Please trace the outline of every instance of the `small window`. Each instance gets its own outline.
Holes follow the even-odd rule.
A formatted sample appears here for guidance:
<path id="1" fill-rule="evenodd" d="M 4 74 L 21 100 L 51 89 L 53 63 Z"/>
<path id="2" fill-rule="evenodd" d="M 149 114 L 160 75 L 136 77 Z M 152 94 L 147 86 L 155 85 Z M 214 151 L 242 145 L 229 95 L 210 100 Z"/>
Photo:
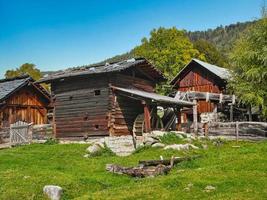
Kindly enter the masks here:
<path id="1" fill-rule="evenodd" d="M 99 125 L 95 125 L 95 129 L 98 130 L 99 129 Z"/>
<path id="2" fill-rule="evenodd" d="M 101 91 L 99 90 L 94 90 L 94 94 L 95 96 L 99 96 L 101 93 Z"/>

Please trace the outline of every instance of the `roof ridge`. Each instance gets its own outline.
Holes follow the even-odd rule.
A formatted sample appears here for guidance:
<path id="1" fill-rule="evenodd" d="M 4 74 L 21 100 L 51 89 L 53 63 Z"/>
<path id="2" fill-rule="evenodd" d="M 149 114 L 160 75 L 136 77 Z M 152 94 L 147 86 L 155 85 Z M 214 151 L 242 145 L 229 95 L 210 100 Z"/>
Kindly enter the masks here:
<path id="1" fill-rule="evenodd" d="M 22 74 L 24 75 L 15 76 L 17 77 L 8 78 L 0 79 L 0 83 L 12 81 L 17 80 L 24 79 L 28 79 L 26 78 L 32 79 L 32 77 L 28 74 Z"/>

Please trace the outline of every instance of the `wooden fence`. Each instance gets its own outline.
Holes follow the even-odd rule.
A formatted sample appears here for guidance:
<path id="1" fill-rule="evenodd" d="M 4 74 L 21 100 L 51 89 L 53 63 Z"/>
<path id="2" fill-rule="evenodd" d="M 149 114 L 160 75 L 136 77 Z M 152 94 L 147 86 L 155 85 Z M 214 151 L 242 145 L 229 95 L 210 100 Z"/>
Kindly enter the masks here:
<path id="1" fill-rule="evenodd" d="M 0 130 L 0 144 L 9 144 L 12 146 L 20 144 L 31 143 L 33 139 L 34 140 L 45 140 L 53 137 L 53 126 L 50 124 L 35 125 L 29 124 L 25 122 L 20 121 L 10 125 L 10 127 L 2 127 Z"/>
<path id="2" fill-rule="evenodd" d="M 15 123 L 10 125 L 10 142 L 9 140 L 10 146 L 21 144 L 24 144 L 31 143 L 32 139 L 32 124 L 29 124 L 25 122 L 19 121 Z"/>
<path id="3" fill-rule="evenodd" d="M 217 136 L 222 136 L 230 138 L 235 138 L 236 140 L 243 139 L 248 139 L 255 140 L 267 138 L 267 123 L 265 122 L 241 122 L 235 121 L 237 122 L 218 122 L 210 123 L 208 126 L 207 132 L 206 134 Z"/>

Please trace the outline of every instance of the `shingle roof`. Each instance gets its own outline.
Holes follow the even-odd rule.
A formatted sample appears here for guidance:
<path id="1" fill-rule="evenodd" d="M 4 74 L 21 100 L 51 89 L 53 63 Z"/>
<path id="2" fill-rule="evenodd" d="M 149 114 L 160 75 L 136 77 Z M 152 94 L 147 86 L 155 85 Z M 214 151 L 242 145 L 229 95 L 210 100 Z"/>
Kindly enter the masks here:
<path id="1" fill-rule="evenodd" d="M 230 74 L 229 70 L 225 68 L 219 67 L 215 65 L 210 64 L 197 59 L 193 59 L 193 60 L 201 65 L 216 75 L 223 79 L 228 79 L 230 75 Z"/>
<path id="2" fill-rule="evenodd" d="M 0 80 L 0 101 L 1 101 L 10 95 L 18 89 L 26 85 L 27 85 L 29 80 L 32 80 L 32 78 L 28 76 L 20 76 L 22 77 L 18 77 L 10 79 L 6 79 Z"/>
<path id="3" fill-rule="evenodd" d="M 171 82 L 172 86 L 176 82 L 178 78 L 182 73 L 190 64 L 194 62 L 197 63 L 208 70 L 209 71 L 217 76 L 222 79 L 225 80 L 229 79 L 230 75 L 230 71 L 229 70 L 225 68 L 219 67 L 215 65 L 210 64 L 194 58 L 181 70 Z"/>
<path id="4" fill-rule="evenodd" d="M 28 75 L 23 75 L 17 77 L 5 79 L 0 80 L 0 102 L 4 100 L 17 91 L 23 87 L 30 84 L 35 88 L 48 100 L 50 100 L 50 94 L 44 87 L 39 84 L 34 83 L 34 79 Z"/>
<path id="5" fill-rule="evenodd" d="M 179 100 L 178 100 L 171 97 L 161 95 L 154 93 L 147 92 L 135 89 L 129 89 L 112 86 L 113 89 L 123 92 L 133 95 L 135 95 L 142 98 L 146 99 L 150 99 L 156 102 L 167 104 L 174 104 L 184 106 L 192 106 L 195 104 L 189 101 Z"/>
<path id="6" fill-rule="evenodd" d="M 146 67 L 152 72 L 155 77 L 156 80 L 165 80 L 165 76 L 145 59 L 143 58 L 133 58 L 131 59 L 130 59 L 114 63 L 107 63 L 104 65 L 92 65 L 73 68 L 70 68 L 66 70 L 59 71 L 55 73 L 49 75 L 43 78 L 39 81 L 37 82 L 50 82 L 53 80 L 69 77 L 79 76 L 82 75 L 99 74 L 104 73 L 117 72 L 122 71 L 131 67 L 137 66 L 139 65 L 146 64 Z"/>

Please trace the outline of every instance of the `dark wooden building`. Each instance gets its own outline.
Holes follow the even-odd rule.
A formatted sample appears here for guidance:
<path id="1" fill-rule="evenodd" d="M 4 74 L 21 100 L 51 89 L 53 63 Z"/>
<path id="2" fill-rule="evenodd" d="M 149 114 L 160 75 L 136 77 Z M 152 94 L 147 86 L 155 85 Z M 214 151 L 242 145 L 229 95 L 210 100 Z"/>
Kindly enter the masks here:
<path id="1" fill-rule="evenodd" d="M 29 123 L 38 124 L 42 124 L 47 123 L 47 110 L 49 106 L 50 100 L 50 95 L 40 84 L 34 83 L 34 81 L 31 77 L 27 76 L 22 76 L 10 79 L 6 79 L 0 80 L 0 117 L 1 121 L 0 124 L 0 128 L 7 127 L 11 124 L 17 121 L 24 121 Z"/>
<path id="2" fill-rule="evenodd" d="M 42 79 L 41 82 L 50 83 L 53 97 L 54 107 L 54 117 L 56 133 L 56 137 L 67 137 L 72 138 L 94 136 L 116 136 L 132 134 L 134 123 L 138 115 L 143 114 L 145 122 L 145 131 L 149 131 L 152 127 L 151 122 L 151 116 L 152 108 L 159 104 L 164 105 L 187 106 L 192 106 L 191 102 L 176 100 L 173 98 L 159 95 L 154 93 L 156 84 L 165 80 L 163 74 L 147 61 L 142 58 L 137 58 L 109 64 L 94 66 L 87 66 L 70 69 L 52 74 Z"/>

